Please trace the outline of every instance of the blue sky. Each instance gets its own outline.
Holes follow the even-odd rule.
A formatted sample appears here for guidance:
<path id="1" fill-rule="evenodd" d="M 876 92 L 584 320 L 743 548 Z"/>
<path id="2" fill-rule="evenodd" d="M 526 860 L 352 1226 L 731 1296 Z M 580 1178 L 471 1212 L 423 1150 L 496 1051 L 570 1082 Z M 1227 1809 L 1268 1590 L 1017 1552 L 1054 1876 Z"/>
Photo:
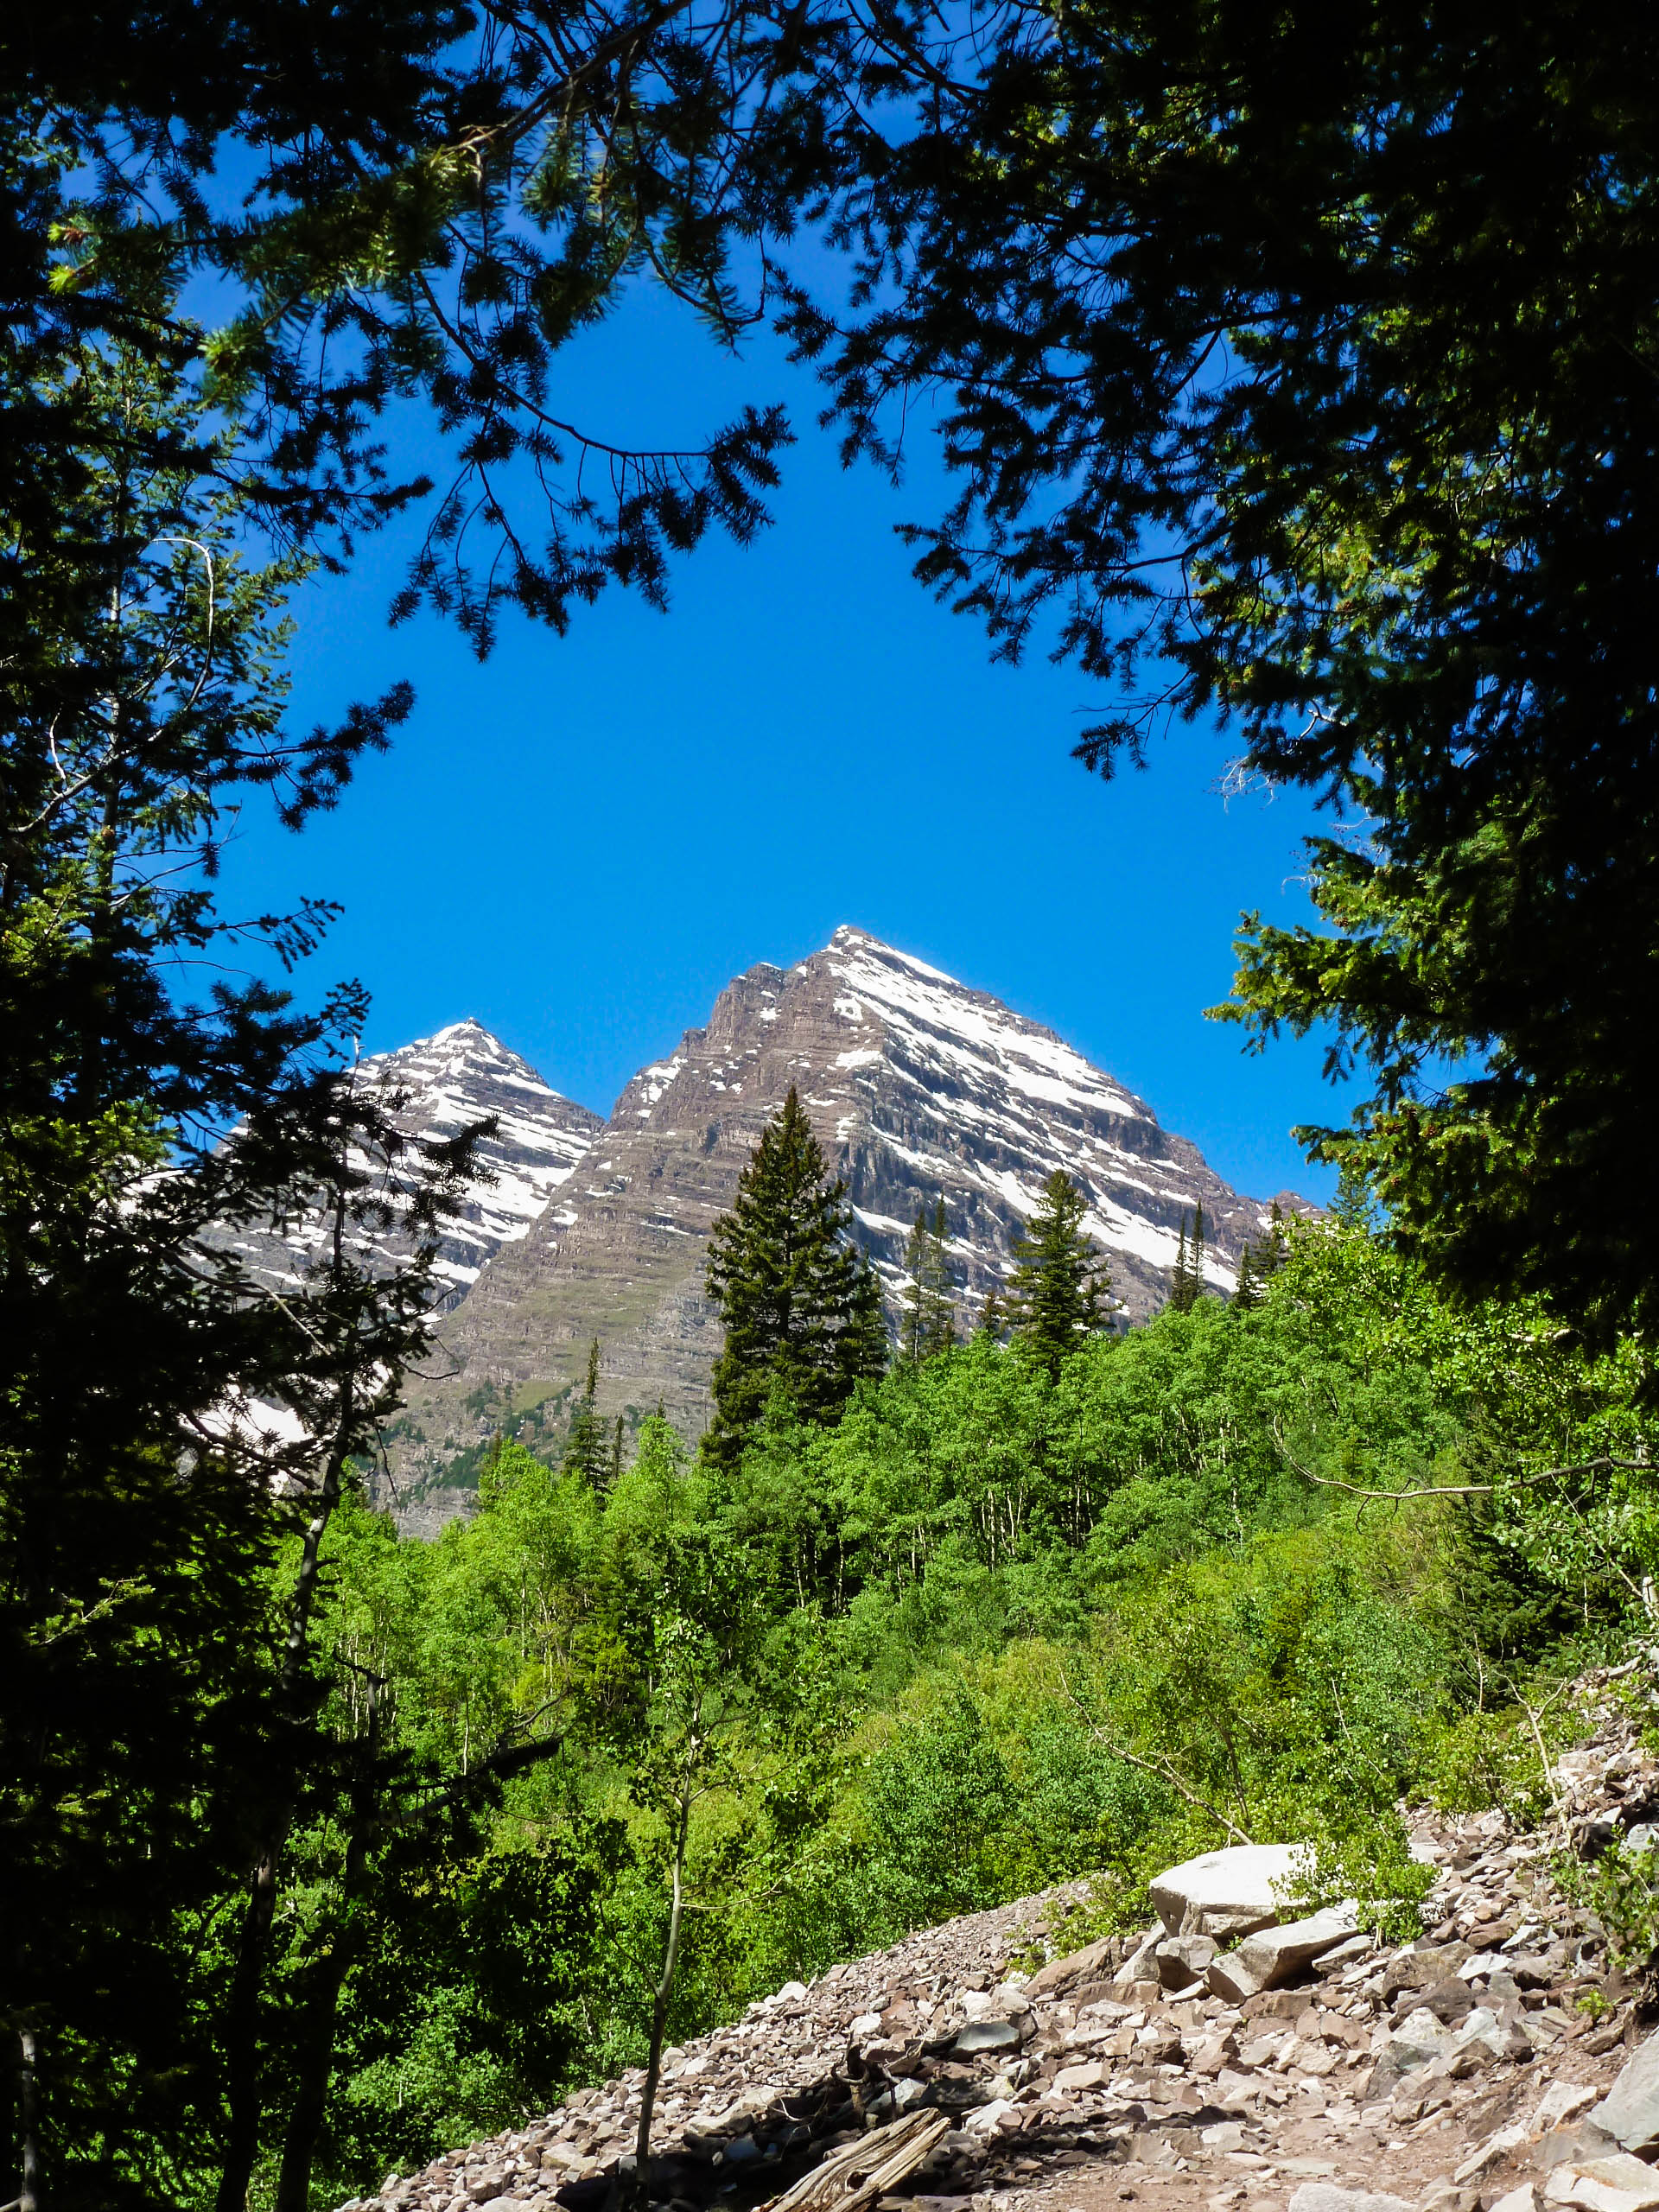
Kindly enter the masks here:
<path id="1" fill-rule="evenodd" d="M 356 975 L 375 995 L 370 1048 L 398 1044 L 471 1013 L 537 1065 L 557 1089 L 604 1112 L 632 1072 L 703 1019 L 724 981 L 756 961 L 792 962 L 849 920 L 1046 1022 L 1140 1094 L 1238 1188 L 1327 1195 L 1332 1178 L 1306 1164 L 1288 1133 L 1296 1121 L 1344 1118 L 1352 1101 L 1321 1083 L 1319 1046 L 1283 1041 L 1257 1058 L 1201 1012 L 1229 988 L 1231 935 L 1242 906 L 1300 917 L 1299 840 L 1313 817 L 1295 797 L 1222 798 L 1226 744 L 1212 729 L 1182 730 L 1154 749 L 1149 769 L 1103 785 L 1068 758 L 1103 700 L 1071 666 L 991 664 L 978 626 L 937 605 L 914 583 L 894 524 L 934 512 L 939 477 L 925 438 L 912 438 L 907 483 L 895 490 L 868 466 L 842 472 L 811 380 L 764 337 L 734 363 L 662 296 L 642 291 L 563 356 L 558 405 L 601 435 L 645 444 L 698 440 L 749 397 L 785 400 L 797 431 L 772 526 L 747 550 L 713 540 L 680 566 L 666 616 L 618 594 L 579 615 L 564 640 L 511 617 L 487 662 L 435 618 L 390 630 L 385 613 L 411 543 L 402 528 L 365 548 L 350 576 L 318 580 L 296 603 L 295 715 L 317 720 L 407 674 L 420 703 L 388 757 L 368 764 L 337 811 L 294 840 L 248 809 L 227 859 L 225 907 L 277 906 L 303 890 L 346 906 L 306 987 Z"/>

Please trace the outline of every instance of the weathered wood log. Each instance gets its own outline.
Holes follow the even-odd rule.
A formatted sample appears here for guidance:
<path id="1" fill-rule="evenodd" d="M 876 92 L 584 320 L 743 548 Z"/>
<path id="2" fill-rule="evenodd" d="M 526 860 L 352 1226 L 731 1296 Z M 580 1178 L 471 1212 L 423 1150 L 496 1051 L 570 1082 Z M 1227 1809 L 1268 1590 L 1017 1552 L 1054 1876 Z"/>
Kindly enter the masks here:
<path id="1" fill-rule="evenodd" d="M 838 2149 L 766 2209 L 766 2212 L 860 2212 L 922 2164 L 950 2131 L 950 2120 L 933 2111 L 918 2111 Z"/>

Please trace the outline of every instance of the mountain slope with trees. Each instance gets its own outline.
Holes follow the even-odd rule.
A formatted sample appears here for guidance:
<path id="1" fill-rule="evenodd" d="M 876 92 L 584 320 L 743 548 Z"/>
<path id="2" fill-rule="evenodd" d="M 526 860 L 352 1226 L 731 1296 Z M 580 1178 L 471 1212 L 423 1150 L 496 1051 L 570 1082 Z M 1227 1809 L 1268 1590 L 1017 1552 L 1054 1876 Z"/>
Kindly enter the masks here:
<path id="1" fill-rule="evenodd" d="M 279 2135 L 293 2091 L 289 2042 L 329 1930 L 350 1929 L 318 2158 L 340 2198 L 550 2104 L 742 2010 L 751 1999 L 932 1923 L 1075 1878 L 1096 1884 L 1084 1932 L 1144 1924 L 1148 1875 L 1238 1831 L 1313 1843 L 1331 1879 L 1407 1933 L 1424 1885 L 1395 1808 L 1399 1798 L 1473 1810 L 1498 1801 L 1523 1826 L 1548 1811 L 1533 1727 L 1562 1725 L 1559 1685 L 1646 1621 L 1640 1586 L 1659 1546 L 1647 1496 L 1655 1439 L 1636 1357 L 1586 1364 L 1535 1305 L 1451 1313 L 1357 1213 L 1288 1230 L 1284 1259 L 1245 1308 L 1210 1295 L 1133 1331 L 1086 1336 L 1052 1367 L 1035 1331 L 972 1339 L 861 1383 L 835 1418 L 777 1389 L 741 1452 L 694 1458 L 665 1421 L 646 1421 L 618 1479 L 550 1466 L 505 1441 L 488 1463 L 478 1515 L 422 1541 L 351 1500 L 333 1522 L 318 1628 L 338 1667 L 324 1718 L 345 1754 L 371 1749 L 385 1804 L 343 1912 L 340 1819 L 320 1779 L 289 1850 L 308 1910 L 283 1922 L 267 2018 L 269 2127 Z M 382 1684 L 372 1745 L 365 1701 Z"/>
<path id="2" fill-rule="evenodd" d="M 706 1425 L 721 1332 L 702 1281 L 702 1251 L 716 1217 L 729 1206 L 760 1133 L 793 1086 L 852 1206 L 852 1236 L 878 1268 L 892 1333 L 902 1333 L 913 1218 L 945 1205 L 944 1274 L 958 1331 L 976 1323 L 988 1294 L 1004 1292 L 1017 1245 L 1055 1173 L 1068 1176 L 1087 1198 L 1087 1230 L 1109 1264 L 1121 1317 L 1140 1319 L 1161 1306 L 1185 1222 L 1201 1206 L 1211 1231 L 1208 1287 L 1230 1289 L 1243 1246 L 1266 1233 L 1271 1210 L 1232 1191 L 1140 1101 L 1049 1031 L 861 931 L 843 927 L 826 948 L 786 971 L 762 964 L 727 987 L 704 1027 L 633 1079 L 581 1165 L 526 1236 L 497 1255 L 443 1331 L 438 1373 L 419 1380 L 388 1444 L 406 1525 L 428 1527 L 470 1502 L 482 1452 L 499 1433 L 556 1453 L 594 1335 L 602 1343 L 601 1402 L 608 1418 L 624 1413 L 632 1431 L 658 1404 L 689 1437 Z"/>

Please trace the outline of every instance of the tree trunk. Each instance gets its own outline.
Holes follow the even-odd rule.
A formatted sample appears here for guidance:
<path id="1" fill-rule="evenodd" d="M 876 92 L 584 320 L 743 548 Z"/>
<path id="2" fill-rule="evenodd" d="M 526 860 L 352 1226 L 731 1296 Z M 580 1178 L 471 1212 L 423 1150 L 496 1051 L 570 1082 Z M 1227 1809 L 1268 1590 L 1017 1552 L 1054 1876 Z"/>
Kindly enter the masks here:
<path id="1" fill-rule="evenodd" d="M 297 1748 L 287 1751 L 290 1764 L 263 1849 L 251 1871 L 227 2013 L 226 2074 L 228 2124 L 224 2161 L 215 2199 L 215 2212 L 244 2212 L 257 2152 L 260 2119 L 259 2009 L 270 1932 L 274 1918 L 278 1866 L 293 1821 L 297 1779 L 291 1769 Z M 355 1376 L 348 1369 L 343 1380 L 338 1421 L 315 1510 L 308 1525 L 275 1700 L 279 1729 L 285 1733 L 296 1725 L 296 1700 L 319 1580 L 321 1547 L 340 1497 L 355 1410 Z M 337 1265 L 344 1239 L 344 1180 L 335 1207 L 334 1243 Z"/>
<path id="2" fill-rule="evenodd" d="M 280 1844 L 264 1852 L 251 1873 L 226 2016 L 226 2083 L 229 2120 L 223 2164 L 215 2200 L 215 2212 L 244 2212 L 257 2147 L 259 2107 L 258 2005 L 268 1936 L 274 1916 L 276 1888 L 276 1851 Z M 287 1821 L 279 1823 L 285 1836 Z"/>
<path id="3" fill-rule="evenodd" d="M 38 2212 L 41 2202 L 36 2041 L 32 2029 L 20 2030 L 20 2063 L 19 2108 L 21 2149 L 21 2184 L 16 2212 Z"/>
<path id="4" fill-rule="evenodd" d="M 650 2173 L 650 2136 L 658 2083 L 667 2016 L 677 1959 L 683 1908 L 683 1874 L 692 1793 L 688 1781 L 678 1802 L 672 1869 L 671 1907 L 663 1971 L 653 2004 L 649 2048 L 636 2145 L 636 2170 L 632 2193 L 635 2202 L 642 2207 L 648 2202 Z"/>
<path id="5" fill-rule="evenodd" d="M 342 1924 L 329 1953 L 317 1963 L 297 2039 L 297 2083 L 284 2139 L 274 2212 L 308 2212 L 311 2171 L 321 2125 L 334 2052 L 340 1992 L 359 1944 L 352 1909 L 361 1892 L 378 1808 L 379 1677 L 369 1676 L 366 1726 L 353 1773 L 342 1886 Z"/>

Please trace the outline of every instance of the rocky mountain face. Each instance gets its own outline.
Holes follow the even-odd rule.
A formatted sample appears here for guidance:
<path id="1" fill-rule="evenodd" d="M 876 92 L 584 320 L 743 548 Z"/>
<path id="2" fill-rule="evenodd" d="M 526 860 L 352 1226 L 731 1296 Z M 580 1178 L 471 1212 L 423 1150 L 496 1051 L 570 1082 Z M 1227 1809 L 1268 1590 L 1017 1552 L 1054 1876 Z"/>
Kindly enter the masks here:
<path id="1" fill-rule="evenodd" d="M 879 1268 L 896 1315 L 906 1239 L 918 1210 L 944 1198 L 960 1326 L 964 1332 L 1012 1266 L 1012 1249 L 1052 1171 L 1065 1169 L 1088 1196 L 1087 1229 L 1104 1251 L 1124 1321 L 1143 1319 L 1164 1301 L 1182 1220 L 1203 1205 L 1212 1285 L 1230 1288 L 1243 1243 L 1263 1233 L 1268 1210 L 1223 1184 L 1189 1141 L 1162 1129 L 1151 1109 L 1046 1029 L 855 928 L 841 928 L 825 948 L 790 969 L 760 964 L 726 987 L 704 1027 L 687 1033 L 672 1055 L 644 1069 L 526 1233 L 500 1245 L 442 1329 L 439 1357 L 411 1385 L 409 1408 L 388 1440 L 398 1510 L 410 1526 L 428 1526 L 463 1505 L 487 1439 L 505 1430 L 531 1442 L 558 1433 L 582 1374 L 590 1338 L 601 1342 L 601 1410 L 636 1421 L 658 1406 L 690 1436 L 705 1426 L 718 1325 L 702 1289 L 703 1249 L 715 1217 L 729 1205 L 762 1128 L 795 1084 L 849 1193 L 856 1234 Z"/>
<path id="2" fill-rule="evenodd" d="M 463 1300 L 486 1266 L 502 1249 L 524 1237 L 573 1173 L 602 1125 L 600 1116 L 554 1091 L 537 1072 L 474 1020 L 448 1026 L 428 1039 L 362 1062 L 359 1079 L 404 1101 L 391 1116 L 408 1136 L 443 1139 L 493 1116 L 499 1130 L 477 1147 L 480 1170 L 442 1242 L 437 1262 L 442 1312 Z M 327 1226 L 320 1216 L 283 1236 L 240 1236 L 236 1240 L 257 1271 L 276 1285 L 292 1281 L 321 1255 Z M 374 1255 L 390 1271 L 404 1255 L 396 1240 L 387 1239 Z"/>

